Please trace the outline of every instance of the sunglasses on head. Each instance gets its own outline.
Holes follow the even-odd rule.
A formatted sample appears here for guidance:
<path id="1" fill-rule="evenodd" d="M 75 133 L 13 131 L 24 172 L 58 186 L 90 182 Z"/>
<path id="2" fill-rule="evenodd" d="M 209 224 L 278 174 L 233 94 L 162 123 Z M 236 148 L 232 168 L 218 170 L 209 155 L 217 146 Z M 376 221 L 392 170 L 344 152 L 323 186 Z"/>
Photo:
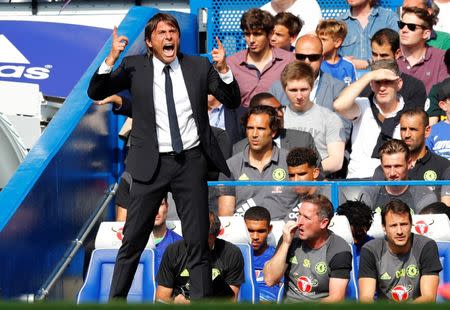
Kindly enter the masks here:
<path id="1" fill-rule="evenodd" d="M 322 55 L 320 54 L 308 54 L 296 53 L 296 59 L 302 61 L 306 61 L 304 60 L 309 59 L 310 62 L 314 62 L 319 60 L 320 59 Z"/>
<path id="2" fill-rule="evenodd" d="M 399 21 L 397 22 L 399 29 L 403 29 L 406 25 L 409 30 L 414 32 L 417 28 L 417 27 L 424 28 L 422 29 L 426 28 L 422 25 L 411 23 L 405 23 L 401 21 Z"/>

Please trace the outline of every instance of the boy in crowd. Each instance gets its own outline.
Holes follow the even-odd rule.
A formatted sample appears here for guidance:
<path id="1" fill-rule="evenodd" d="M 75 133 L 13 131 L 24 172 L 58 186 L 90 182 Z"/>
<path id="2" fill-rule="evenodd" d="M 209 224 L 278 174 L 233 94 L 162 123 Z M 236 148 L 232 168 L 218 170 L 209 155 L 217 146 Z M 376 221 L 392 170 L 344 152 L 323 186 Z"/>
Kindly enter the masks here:
<path id="1" fill-rule="evenodd" d="M 328 73 L 337 79 L 341 80 L 348 85 L 352 83 L 356 80 L 356 73 L 354 65 L 350 61 L 339 55 L 338 51 L 342 44 L 347 34 L 347 25 L 342 21 L 338 21 L 334 19 L 329 19 L 327 20 L 322 20 L 318 25 L 316 29 L 317 36 L 321 39 L 323 47 L 323 56 L 324 60 L 321 65 L 320 69 L 324 72 Z"/>
<path id="2" fill-rule="evenodd" d="M 254 206 L 246 211 L 244 215 L 245 223 L 249 234 L 251 245 L 253 249 L 253 261 L 257 284 L 260 292 L 260 301 L 270 301 L 272 302 L 277 301 L 277 297 L 279 292 L 280 287 L 277 285 L 270 287 L 265 284 L 263 269 L 266 262 L 271 259 L 275 252 L 275 247 L 267 245 L 267 240 L 272 228 L 270 214 L 268 210 L 260 206 Z"/>
<path id="3" fill-rule="evenodd" d="M 431 131 L 430 135 L 427 139 L 426 143 L 429 149 L 435 153 L 450 160 L 450 77 L 441 83 L 437 96 L 439 101 L 439 106 L 446 114 L 447 119 L 437 123 L 431 127 Z"/>
<path id="4" fill-rule="evenodd" d="M 290 13 L 286 12 L 279 12 L 274 18 L 274 29 L 270 41 L 271 46 L 280 48 L 289 51 L 293 51 L 295 48 L 295 43 L 298 35 L 302 29 L 303 23 L 298 17 Z"/>

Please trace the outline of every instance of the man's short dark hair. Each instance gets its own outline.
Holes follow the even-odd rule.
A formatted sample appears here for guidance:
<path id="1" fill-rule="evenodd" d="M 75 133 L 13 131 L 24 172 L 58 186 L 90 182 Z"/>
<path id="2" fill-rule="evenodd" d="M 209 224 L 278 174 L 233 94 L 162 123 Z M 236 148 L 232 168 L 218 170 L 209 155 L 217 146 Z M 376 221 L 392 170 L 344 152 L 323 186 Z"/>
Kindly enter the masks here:
<path id="1" fill-rule="evenodd" d="M 401 18 L 402 16 L 402 19 L 405 14 L 412 14 L 417 15 L 415 16 L 424 22 L 420 25 L 424 27 L 427 29 L 431 30 L 433 25 L 433 15 L 428 12 L 428 10 L 416 7 L 406 7 L 402 9 L 402 13 Z"/>
<path id="2" fill-rule="evenodd" d="M 274 25 L 274 20 L 272 15 L 268 12 L 257 8 L 252 8 L 254 9 L 250 9 L 243 14 L 241 18 L 240 27 L 242 31 L 262 30 L 268 35 L 273 31 Z"/>
<path id="3" fill-rule="evenodd" d="M 287 28 L 290 36 L 292 37 L 297 36 L 300 32 L 304 24 L 304 23 L 300 18 L 293 14 L 288 12 L 279 12 L 274 18 L 274 25 L 281 25 Z"/>
<path id="4" fill-rule="evenodd" d="M 219 218 L 214 212 L 210 211 L 209 212 L 209 220 L 210 224 L 209 233 L 217 237 L 220 231 L 221 225 L 220 219 Z"/>
<path id="5" fill-rule="evenodd" d="M 422 209 L 419 213 L 420 214 L 444 214 L 448 216 L 450 220 L 450 209 L 445 203 L 441 202 L 434 202 L 427 206 Z"/>
<path id="6" fill-rule="evenodd" d="M 144 34 L 145 32 L 145 39 L 151 40 L 151 36 L 153 32 L 156 28 L 159 22 L 164 22 L 172 26 L 177 29 L 178 32 L 181 36 L 181 33 L 179 25 L 175 17 L 169 14 L 165 13 L 157 13 L 146 23 Z M 148 57 L 152 55 L 152 48 L 147 46 Z"/>
<path id="7" fill-rule="evenodd" d="M 247 113 L 243 116 L 242 121 L 244 128 L 248 128 L 247 127 L 248 120 L 251 115 L 267 114 L 269 117 L 269 126 L 272 131 L 276 133 L 274 140 L 278 135 L 279 133 L 281 128 L 281 124 L 276 110 L 273 107 L 269 106 L 258 105 L 249 109 Z"/>
<path id="8" fill-rule="evenodd" d="M 317 211 L 318 216 L 322 219 L 327 218 L 330 222 L 334 214 L 334 211 L 333 206 L 331 202 L 328 198 L 323 195 L 319 194 L 313 194 L 311 195 L 307 195 L 303 201 L 301 202 L 303 203 L 307 202 L 316 205 L 318 208 L 318 213 Z"/>
<path id="9" fill-rule="evenodd" d="M 398 32 L 397 32 L 392 29 L 388 28 L 384 28 L 379 30 L 373 35 L 371 39 L 371 43 L 375 42 L 376 43 L 381 46 L 385 45 L 389 45 L 392 53 L 395 55 L 395 53 L 399 50 L 400 46 L 399 36 Z"/>
<path id="10" fill-rule="evenodd" d="M 252 108 L 259 105 L 261 101 L 269 99 L 275 99 L 278 101 L 273 94 L 266 92 L 262 92 L 257 94 L 252 97 L 249 104 L 249 108 Z"/>
<path id="11" fill-rule="evenodd" d="M 246 211 L 244 215 L 244 220 L 262 221 L 266 221 L 270 226 L 271 219 L 270 212 L 265 208 L 261 206 L 253 206 Z"/>
<path id="12" fill-rule="evenodd" d="M 358 200 L 352 201 L 353 200 L 348 200 L 339 206 L 336 211 L 336 215 L 342 215 L 346 216 L 350 224 L 353 228 L 353 235 L 354 239 L 359 241 L 363 241 L 366 235 L 372 224 L 373 220 L 373 213 L 371 209 L 367 204 L 362 201 Z"/>
<path id="13" fill-rule="evenodd" d="M 398 199 L 393 199 L 390 201 L 384 206 L 383 207 L 381 211 L 381 215 L 382 225 L 385 226 L 386 224 L 386 217 L 387 213 L 391 212 L 395 214 L 408 214 L 408 217 L 411 224 L 412 224 L 412 217 L 410 209 L 408 205 L 404 202 Z"/>
<path id="14" fill-rule="evenodd" d="M 422 123 L 423 127 L 427 127 L 429 124 L 429 120 L 428 116 L 424 110 L 422 108 L 418 107 L 413 107 L 407 109 L 401 113 L 400 119 L 404 116 L 412 117 L 417 116 L 420 118 Z"/>
<path id="15" fill-rule="evenodd" d="M 316 168 L 317 166 L 318 157 L 316 153 L 313 149 L 302 147 L 297 147 L 299 148 L 294 148 L 290 150 L 286 158 L 286 162 L 288 167 L 297 167 L 301 165 L 306 164 L 310 167 L 312 167 Z"/>

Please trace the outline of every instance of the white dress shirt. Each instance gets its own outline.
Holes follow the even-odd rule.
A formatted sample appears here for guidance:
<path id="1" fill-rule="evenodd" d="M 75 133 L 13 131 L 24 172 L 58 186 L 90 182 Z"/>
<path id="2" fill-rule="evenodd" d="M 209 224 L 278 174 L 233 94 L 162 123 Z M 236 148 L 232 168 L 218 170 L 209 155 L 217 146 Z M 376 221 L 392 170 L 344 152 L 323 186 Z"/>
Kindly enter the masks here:
<path id="1" fill-rule="evenodd" d="M 199 145 L 200 141 L 197 127 L 194 120 L 193 113 L 187 90 L 178 58 L 176 58 L 170 65 L 170 72 L 174 93 L 173 95 L 177 114 L 179 128 L 184 150 L 190 149 Z M 154 70 L 153 93 L 155 112 L 157 138 L 158 140 L 159 152 L 169 152 L 173 151 L 171 140 L 165 90 L 165 75 L 163 70 L 166 65 L 155 57 L 152 57 Z M 220 78 L 227 84 L 230 84 L 234 79 L 230 69 L 224 74 L 219 73 Z M 108 65 L 104 61 L 98 70 L 98 74 L 106 74 L 112 72 L 112 67 Z"/>

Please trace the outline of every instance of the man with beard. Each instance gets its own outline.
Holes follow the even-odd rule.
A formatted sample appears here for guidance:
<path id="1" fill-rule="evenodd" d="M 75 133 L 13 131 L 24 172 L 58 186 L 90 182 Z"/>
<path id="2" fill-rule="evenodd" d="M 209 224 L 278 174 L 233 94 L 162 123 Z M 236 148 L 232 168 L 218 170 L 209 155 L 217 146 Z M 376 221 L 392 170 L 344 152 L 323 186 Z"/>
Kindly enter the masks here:
<path id="1" fill-rule="evenodd" d="M 372 240 L 365 244 L 361 251 L 359 266 L 359 297 L 361 302 L 373 302 L 376 294 L 378 300 L 385 300 L 423 302 L 435 302 L 439 281 L 439 273 L 442 269 L 436 242 L 424 236 L 411 233 L 412 223 L 412 217 L 408 205 L 402 201 L 394 199 L 385 205 L 381 214 L 383 229 L 385 233 L 385 237 Z"/>

